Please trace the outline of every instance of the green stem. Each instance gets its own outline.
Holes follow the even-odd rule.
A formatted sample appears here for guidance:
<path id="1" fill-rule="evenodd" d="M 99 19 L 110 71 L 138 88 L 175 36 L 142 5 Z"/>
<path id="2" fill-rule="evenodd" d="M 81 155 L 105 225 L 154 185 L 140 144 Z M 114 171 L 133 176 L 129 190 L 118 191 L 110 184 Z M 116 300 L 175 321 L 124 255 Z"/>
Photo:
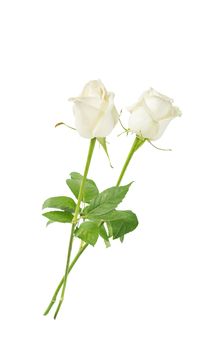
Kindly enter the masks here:
<path id="1" fill-rule="evenodd" d="M 123 167 L 117 182 L 116 186 L 119 186 L 127 168 L 133 155 L 137 150 L 144 142 L 145 141 L 141 139 L 137 137 L 136 137 L 131 148 Z M 44 313 L 44 315 L 47 315 L 51 309 L 55 302 L 58 294 L 60 290 L 64 283 L 65 277 L 65 275 L 61 280 L 57 288 L 49 305 Z M 81 247 L 78 253 L 75 257 L 73 261 L 71 263 L 68 269 L 68 274 L 69 274 L 76 262 L 81 255 L 87 247 L 89 245 L 84 245 L 81 251 Z"/>
<path id="2" fill-rule="evenodd" d="M 116 186 L 119 186 L 125 173 L 128 166 L 134 154 L 137 150 L 145 141 L 145 139 L 141 139 L 136 136 L 136 137 L 133 143 L 129 153 L 127 157 L 123 167 L 121 171 L 120 175 L 116 184 Z"/>
<path id="3" fill-rule="evenodd" d="M 57 296 L 60 290 L 63 285 L 65 277 L 64 275 L 60 282 L 56 290 L 49 305 L 46 310 L 45 309 L 44 315 L 47 315 L 56 301 Z M 83 245 L 81 241 L 81 245 L 78 252 L 70 265 L 68 270 L 68 274 L 71 271 L 73 267 L 76 263 L 79 258 L 87 247 L 88 245 L 89 244 L 85 244 Z"/>
<path id="4" fill-rule="evenodd" d="M 81 201 L 82 200 L 84 188 L 91 161 L 96 140 L 96 138 L 93 138 L 92 140 L 91 138 L 88 154 L 86 163 L 84 173 L 80 187 L 77 204 L 75 210 L 74 216 L 72 222 L 71 232 L 70 237 L 68 250 L 66 264 L 63 286 L 60 299 L 58 305 L 58 306 L 54 315 L 55 320 L 63 302 L 64 298 L 69 270 L 70 259 L 72 250 L 73 240 L 73 232 L 76 225 L 79 213 Z"/>

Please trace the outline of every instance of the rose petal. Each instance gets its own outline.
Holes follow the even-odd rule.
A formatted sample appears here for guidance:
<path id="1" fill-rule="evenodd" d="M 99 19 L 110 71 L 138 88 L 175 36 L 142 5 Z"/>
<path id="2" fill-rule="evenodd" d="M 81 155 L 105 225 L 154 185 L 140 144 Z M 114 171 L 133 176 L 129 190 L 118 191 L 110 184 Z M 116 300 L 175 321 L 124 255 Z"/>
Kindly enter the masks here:
<path id="1" fill-rule="evenodd" d="M 106 137 L 113 129 L 119 118 L 118 112 L 114 106 L 114 94 L 110 93 L 108 96 L 108 103 L 107 103 L 104 111 L 102 112 L 97 124 L 93 132 L 94 137 Z"/>
<path id="2" fill-rule="evenodd" d="M 92 138 L 93 136 L 93 132 L 94 128 L 98 121 L 99 117 L 99 109 L 96 108 L 86 103 L 84 102 L 86 101 L 75 99 L 73 109 L 75 117 L 75 126 L 80 135 L 81 136 L 87 138 Z"/>
<path id="3" fill-rule="evenodd" d="M 129 121 L 129 129 L 134 132 L 138 135 L 147 138 L 155 137 L 155 136 L 159 129 L 158 123 L 153 120 L 147 109 L 143 106 L 138 106 L 132 113 L 130 116 Z"/>
<path id="4" fill-rule="evenodd" d="M 158 97 L 152 96 L 152 97 L 145 94 L 144 98 L 147 106 L 150 110 L 152 114 L 152 116 L 155 121 L 159 121 L 167 117 L 171 112 L 171 110 L 172 106 L 170 102 L 165 100 L 162 100 Z"/>
<path id="5" fill-rule="evenodd" d="M 156 133 L 157 134 L 155 134 L 152 136 L 150 138 L 151 141 L 156 140 L 161 137 L 163 133 L 166 129 L 168 125 L 172 119 L 165 119 L 167 120 L 163 120 L 158 123 L 158 129 Z"/>
<path id="6" fill-rule="evenodd" d="M 85 85 L 85 86 L 82 92 L 81 96 L 84 97 L 96 97 L 102 99 L 106 96 L 107 92 L 105 87 L 101 81 L 99 80 L 94 80 L 89 82 Z"/>

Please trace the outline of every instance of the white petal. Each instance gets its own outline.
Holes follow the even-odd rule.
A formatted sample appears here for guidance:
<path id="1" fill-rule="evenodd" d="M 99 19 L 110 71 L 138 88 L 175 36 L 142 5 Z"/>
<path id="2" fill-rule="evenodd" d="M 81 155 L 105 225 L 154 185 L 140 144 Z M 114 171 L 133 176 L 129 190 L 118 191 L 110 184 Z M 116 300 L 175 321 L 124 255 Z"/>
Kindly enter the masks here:
<path id="1" fill-rule="evenodd" d="M 156 134 L 153 135 L 155 136 L 150 137 L 150 140 L 156 140 L 161 137 L 168 125 L 172 119 L 165 119 L 167 120 L 163 120 L 158 123 L 159 127 L 156 133 Z"/>
<path id="2" fill-rule="evenodd" d="M 168 101 L 172 103 L 173 103 L 173 99 L 172 99 L 169 97 L 165 95 L 160 93 L 154 89 L 152 88 L 149 89 L 149 90 L 144 93 L 145 94 L 147 94 L 152 97 L 157 97 L 163 100 Z"/>
<path id="3" fill-rule="evenodd" d="M 142 94 L 139 98 L 137 102 L 136 103 L 132 105 L 127 108 L 129 112 L 132 112 L 137 108 L 141 106 L 144 106 L 145 103 L 144 98 L 144 94 Z"/>
<path id="4" fill-rule="evenodd" d="M 74 106 L 73 108 L 75 119 L 75 126 L 80 136 L 87 138 L 92 138 L 93 136 L 93 131 L 98 121 L 99 115 L 99 110 L 96 108 L 86 103 L 81 100 L 76 99 L 74 102 Z"/>
<path id="5" fill-rule="evenodd" d="M 119 116 L 117 111 L 114 105 L 114 94 L 110 93 L 108 96 L 109 99 L 104 111 L 102 112 L 97 124 L 93 132 L 94 137 L 105 137 L 110 134 L 117 122 L 119 118 Z"/>
<path id="6" fill-rule="evenodd" d="M 89 106 L 93 107 L 97 109 L 100 109 L 103 102 L 98 96 L 94 97 L 78 97 L 73 99 L 73 102 L 77 102 L 88 105 Z"/>
<path id="7" fill-rule="evenodd" d="M 148 112 L 143 106 L 138 106 L 140 107 L 135 108 L 131 115 L 130 114 L 129 123 L 129 129 L 134 132 L 138 135 L 146 138 L 150 138 L 155 137 L 155 136 L 159 129 L 159 127 L 158 123 L 153 120 L 151 116 Z"/>
<path id="8" fill-rule="evenodd" d="M 153 119 L 156 121 L 158 121 L 168 117 L 171 113 L 172 106 L 170 102 L 162 99 L 158 97 L 145 95 L 144 98 L 147 106 L 151 112 L 152 114 Z"/>
<path id="9" fill-rule="evenodd" d="M 145 101 L 153 116 L 153 120 L 159 121 L 165 119 L 173 118 L 181 115 L 179 108 L 173 105 L 173 100 L 167 96 L 164 95 L 151 88 L 151 89 L 147 91 L 143 94 Z"/>
<path id="10" fill-rule="evenodd" d="M 107 94 L 106 88 L 100 80 L 93 80 L 89 82 L 85 85 L 85 86 L 82 92 L 81 96 L 84 97 L 97 97 L 101 99 L 105 99 L 104 98 Z"/>
<path id="11" fill-rule="evenodd" d="M 172 118 L 175 117 L 183 115 L 182 114 L 181 110 L 176 106 L 172 106 L 172 112 L 171 110 Z"/>

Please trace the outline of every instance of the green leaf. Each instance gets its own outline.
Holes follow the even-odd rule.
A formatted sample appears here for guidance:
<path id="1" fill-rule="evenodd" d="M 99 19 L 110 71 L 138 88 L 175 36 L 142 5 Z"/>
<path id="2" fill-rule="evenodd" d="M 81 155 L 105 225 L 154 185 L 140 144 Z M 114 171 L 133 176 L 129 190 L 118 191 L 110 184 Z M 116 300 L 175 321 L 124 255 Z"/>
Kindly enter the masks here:
<path id="1" fill-rule="evenodd" d="M 86 179 L 85 185 L 83 193 L 83 202 L 89 203 L 93 198 L 97 196 L 99 192 L 97 187 L 94 181 L 90 179 Z M 70 173 L 71 179 L 68 179 L 66 182 L 68 186 L 77 199 L 78 197 L 80 188 L 83 176 L 80 174 L 76 172 L 72 172 L 71 175 Z"/>
<path id="2" fill-rule="evenodd" d="M 109 239 L 109 237 L 104 226 L 104 224 L 102 225 L 101 223 L 99 226 L 99 235 L 103 238 L 106 248 L 109 248 L 111 245 Z"/>
<path id="3" fill-rule="evenodd" d="M 122 244 L 124 240 L 124 236 L 121 236 L 120 239 L 120 240 Z"/>
<path id="4" fill-rule="evenodd" d="M 110 221 L 125 220 L 128 215 L 129 211 L 131 214 L 132 212 L 128 210 L 113 210 L 109 212 L 101 215 L 102 220 L 108 222 L 106 221 L 112 222 Z"/>
<path id="5" fill-rule="evenodd" d="M 86 218 L 99 219 L 105 214 L 115 209 L 123 199 L 128 191 L 131 184 L 131 183 L 125 186 L 117 186 L 109 188 L 105 190 L 99 194 L 93 199 L 90 202 L 89 206 L 87 206 L 84 210 L 83 214 L 84 214 Z"/>
<path id="6" fill-rule="evenodd" d="M 106 248 L 112 247 L 111 246 L 111 244 L 109 240 L 107 241 L 108 240 L 104 240 L 104 241 Z"/>
<path id="7" fill-rule="evenodd" d="M 132 211 L 126 210 L 124 211 L 114 211 L 108 214 L 107 218 L 109 222 L 109 228 L 112 232 L 113 239 L 121 238 L 126 234 L 134 230 L 138 225 L 138 221 L 137 217 Z"/>
<path id="8" fill-rule="evenodd" d="M 97 223 L 89 221 L 85 221 L 87 222 L 82 223 L 78 229 L 76 231 L 76 236 L 83 240 L 85 242 L 89 244 L 94 246 L 96 243 L 98 239 L 99 233 L 99 228 Z"/>
<path id="9" fill-rule="evenodd" d="M 59 211 L 52 211 L 48 212 L 41 214 L 48 219 L 53 222 L 70 223 L 71 223 L 72 219 L 73 219 L 73 215 L 69 212 Z"/>
<path id="10" fill-rule="evenodd" d="M 100 144 L 103 148 L 106 154 L 109 161 L 111 167 L 113 168 L 113 166 L 112 166 L 109 154 L 107 148 L 106 138 L 104 137 L 97 137 L 97 139 Z"/>
<path id="11" fill-rule="evenodd" d="M 63 196 L 59 196 L 55 197 L 52 197 L 47 199 L 43 204 L 42 209 L 48 208 L 52 208 L 64 210 L 65 211 L 74 212 L 76 205 L 73 199 L 69 197 Z"/>
<path id="12" fill-rule="evenodd" d="M 108 236 L 110 239 L 113 235 L 112 227 L 110 223 L 111 222 L 106 222 L 106 224 L 108 232 Z"/>
<path id="13" fill-rule="evenodd" d="M 109 241 L 109 238 L 104 226 L 105 225 L 100 224 L 99 227 L 99 234 L 104 240 Z"/>

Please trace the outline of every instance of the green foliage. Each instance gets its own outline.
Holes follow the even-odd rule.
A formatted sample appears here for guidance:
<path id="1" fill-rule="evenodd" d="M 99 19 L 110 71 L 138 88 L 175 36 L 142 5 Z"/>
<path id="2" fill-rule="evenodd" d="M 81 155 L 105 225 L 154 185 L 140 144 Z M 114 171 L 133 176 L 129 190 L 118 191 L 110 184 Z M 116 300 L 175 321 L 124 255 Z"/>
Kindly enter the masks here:
<path id="1" fill-rule="evenodd" d="M 103 238 L 106 248 L 110 247 L 111 245 L 109 239 L 109 237 L 104 225 L 104 224 L 103 220 L 100 225 L 99 223 L 99 235 Z"/>
<path id="2" fill-rule="evenodd" d="M 88 220 L 81 223 L 79 227 L 75 230 L 74 234 L 86 243 L 95 246 L 99 236 L 103 239 L 107 247 L 110 246 L 109 238 L 124 240 L 124 235 L 129 232 L 133 231 L 137 227 L 138 223 L 137 217 L 132 211 L 126 210 L 116 210 L 117 206 L 121 203 L 128 191 L 132 183 L 124 186 L 115 186 L 107 189 L 100 193 L 94 181 L 89 179 L 87 179 L 85 183 L 83 202 L 89 203 L 82 211 L 80 208 L 80 215 L 78 221 L 82 220 Z M 74 210 L 75 212 L 76 204 L 72 198 L 65 196 L 49 197 L 43 204 L 43 209 L 49 208 L 60 209 L 41 214 L 49 220 L 47 225 L 54 222 L 67 223 L 72 223 Z M 70 174 L 71 178 L 67 180 L 67 184 L 75 196 L 78 197 L 79 192 L 82 179 L 82 175 L 76 172 Z"/>
<path id="3" fill-rule="evenodd" d="M 99 224 L 99 234 L 105 241 L 109 241 L 109 239 L 108 235 L 104 226 L 104 225 L 103 221 L 102 224 Z"/>
<path id="4" fill-rule="evenodd" d="M 108 237 L 111 238 L 113 234 L 112 228 L 109 221 L 107 221 L 106 224 L 108 233 Z"/>
<path id="5" fill-rule="evenodd" d="M 79 228 L 75 231 L 75 235 L 85 242 L 89 244 L 94 246 L 96 243 L 98 239 L 99 233 L 99 227 L 97 223 L 95 222 L 87 221 L 83 223 L 82 223 Z"/>
<path id="6" fill-rule="evenodd" d="M 99 143 L 103 148 L 109 161 L 111 167 L 113 168 L 113 166 L 112 166 L 110 158 L 107 147 L 106 138 L 104 137 L 97 137 L 97 140 Z"/>
<path id="7" fill-rule="evenodd" d="M 43 204 L 42 209 L 49 208 L 59 209 L 70 212 L 74 212 L 76 205 L 73 199 L 69 197 L 63 196 L 58 196 L 56 197 L 52 197 L 47 199 Z"/>
<path id="8" fill-rule="evenodd" d="M 72 213 L 63 211 L 51 211 L 49 212 L 43 213 L 42 215 L 48 219 L 53 222 L 67 223 L 71 223 L 73 218 L 73 217 Z"/>
<path id="9" fill-rule="evenodd" d="M 86 218 L 93 219 L 100 219 L 107 213 L 108 213 L 116 208 L 121 202 L 125 196 L 128 191 L 131 184 L 131 183 L 125 186 L 117 186 L 109 188 L 100 193 L 94 198 L 91 200 L 89 206 L 88 206 L 84 209 L 83 213 Z"/>
<path id="10" fill-rule="evenodd" d="M 124 236 L 121 236 L 120 239 L 120 240 L 122 244 L 124 240 Z"/>
<path id="11" fill-rule="evenodd" d="M 137 227 L 138 223 L 137 217 L 132 211 L 126 210 L 114 210 L 120 203 L 123 199 L 128 191 L 131 184 L 125 185 L 127 186 L 113 187 L 109 188 L 97 195 L 83 211 L 84 217 L 90 220 L 96 220 L 106 222 L 108 229 L 108 235 L 103 225 L 99 226 L 101 231 L 100 234 L 104 240 L 109 241 L 109 237 L 113 237 L 113 239 L 121 238 L 121 241 L 123 241 L 123 236 L 127 233 L 131 232 Z"/>
<path id="12" fill-rule="evenodd" d="M 85 186 L 84 188 L 82 201 L 88 203 L 96 196 L 97 196 L 99 192 L 97 187 L 94 181 L 90 179 L 86 179 Z M 80 174 L 76 172 L 73 172 L 71 174 L 70 173 L 71 179 L 66 180 L 67 185 L 75 196 L 77 199 L 78 197 L 82 180 L 83 176 Z"/>
<path id="13" fill-rule="evenodd" d="M 115 210 L 107 215 L 106 222 L 108 221 L 109 225 L 109 230 L 113 237 L 113 239 L 121 238 L 121 241 L 123 241 L 123 236 L 128 233 L 134 230 L 138 225 L 138 221 L 137 217 L 133 212 L 128 210 L 120 211 Z"/>

